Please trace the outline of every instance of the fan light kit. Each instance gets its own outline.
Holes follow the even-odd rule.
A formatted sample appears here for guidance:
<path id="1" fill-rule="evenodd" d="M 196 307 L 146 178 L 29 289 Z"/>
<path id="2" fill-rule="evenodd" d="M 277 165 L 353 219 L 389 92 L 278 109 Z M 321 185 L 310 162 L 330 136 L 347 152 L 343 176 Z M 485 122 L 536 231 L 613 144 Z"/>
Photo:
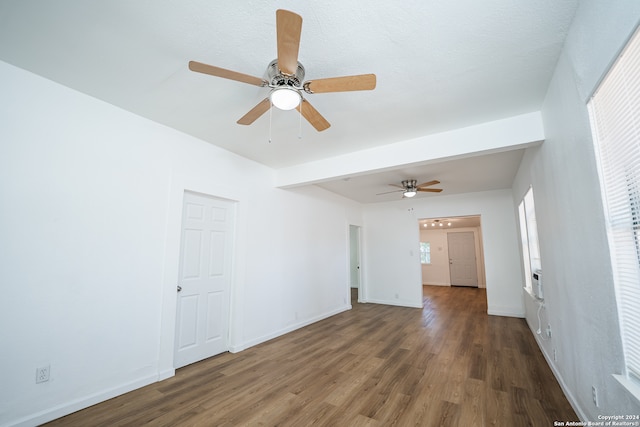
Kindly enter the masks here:
<path id="1" fill-rule="evenodd" d="M 282 110 L 291 110 L 299 106 L 302 100 L 302 97 L 298 91 L 289 87 L 285 87 L 281 88 L 273 89 L 270 95 L 270 98 L 272 105 Z"/>
<path id="2" fill-rule="evenodd" d="M 303 97 L 303 92 L 307 94 L 351 91 L 372 90 L 376 85 L 376 76 L 372 74 L 367 74 L 311 80 L 303 83 L 306 69 L 298 62 L 298 55 L 302 24 L 302 17 L 290 11 L 279 9 L 276 14 L 277 58 L 270 63 L 267 68 L 268 80 L 194 61 L 189 61 L 189 69 L 193 71 L 263 87 L 268 87 L 272 89 L 268 97 L 264 99 L 236 122 L 248 126 L 270 109 L 272 105 L 281 110 L 289 110 L 296 109 L 318 132 L 330 128 L 329 122 Z"/>
<path id="3" fill-rule="evenodd" d="M 423 183 L 418 185 L 415 179 L 405 180 L 401 182 L 401 185 L 393 184 L 388 185 L 402 189 L 388 192 L 379 193 L 376 195 L 381 195 L 396 192 L 403 192 L 403 198 L 411 198 L 415 196 L 419 192 L 431 192 L 438 193 L 444 190 L 441 189 L 426 188 L 440 183 L 439 181 L 435 180 Z"/>

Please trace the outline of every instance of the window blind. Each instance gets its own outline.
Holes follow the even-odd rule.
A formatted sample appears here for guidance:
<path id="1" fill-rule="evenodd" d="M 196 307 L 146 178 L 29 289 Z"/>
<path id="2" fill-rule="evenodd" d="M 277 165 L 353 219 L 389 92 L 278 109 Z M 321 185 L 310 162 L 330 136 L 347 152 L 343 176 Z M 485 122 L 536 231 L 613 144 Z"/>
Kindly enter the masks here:
<path id="1" fill-rule="evenodd" d="M 616 291 L 617 302 L 627 375 L 630 379 L 640 382 L 640 32 L 637 31 L 603 81 L 588 104 L 600 176 Z"/>
<path id="2" fill-rule="evenodd" d="M 529 253 L 531 265 L 531 270 L 534 271 L 542 268 L 541 263 L 538 234 L 537 221 L 535 211 L 533 188 L 530 188 L 525 195 L 524 200 L 525 213 L 527 225 L 529 248 Z"/>
<path id="3" fill-rule="evenodd" d="M 522 251 L 523 261 L 523 265 L 525 273 L 525 289 L 532 293 L 532 274 L 530 261 L 529 246 L 526 216 L 525 211 L 524 200 L 519 204 L 519 215 Z"/>

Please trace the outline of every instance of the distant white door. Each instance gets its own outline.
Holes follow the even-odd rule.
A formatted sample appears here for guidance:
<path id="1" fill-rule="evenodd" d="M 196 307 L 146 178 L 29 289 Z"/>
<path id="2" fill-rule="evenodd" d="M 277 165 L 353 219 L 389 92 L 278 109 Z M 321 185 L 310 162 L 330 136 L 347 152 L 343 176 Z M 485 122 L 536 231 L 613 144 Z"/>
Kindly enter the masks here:
<path id="1" fill-rule="evenodd" d="M 184 193 L 181 246 L 177 306 L 176 338 L 174 364 L 178 368 L 212 356 L 228 350 L 228 341 L 230 293 L 232 254 L 234 238 L 235 203 L 188 192 Z"/>
<path id="2" fill-rule="evenodd" d="M 461 286 L 478 287 L 476 256 L 475 249 L 475 240 L 473 232 L 451 232 L 447 234 L 450 269 L 451 286 Z"/>
<path id="3" fill-rule="evenodd" d="M 350 235 L 349 239 L 350 245 L 350 288 L 360 288 L 360 249 L 359 245 L 360 235 L 360 227 L 353 225 L 349 225 L 349 231 Z"/>

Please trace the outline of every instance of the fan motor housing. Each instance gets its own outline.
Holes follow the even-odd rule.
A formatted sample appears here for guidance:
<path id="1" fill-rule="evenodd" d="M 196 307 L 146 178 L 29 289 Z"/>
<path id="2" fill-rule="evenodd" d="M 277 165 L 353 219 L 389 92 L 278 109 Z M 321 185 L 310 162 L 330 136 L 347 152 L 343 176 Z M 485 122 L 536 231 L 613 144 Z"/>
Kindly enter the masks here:
<path id="1" fill-rule="evenodd" d="M 410 189 L 415 190 L 417 187 L 417 180 L 413 179 L 411 180 L 406 180 L 402 181 L 402 185 L 405 189 L 409 190 Z"/>
<path id="2" fill-rule="evenodd" d="M 291 75 L 282 73 L 279 68 L 277 58 L 268 65 L 267 73 L 270 86 L 291 86 L 295 88 L 300 88 L 305 76 L 305 69 L 299 61 L 295 74 Z"/>

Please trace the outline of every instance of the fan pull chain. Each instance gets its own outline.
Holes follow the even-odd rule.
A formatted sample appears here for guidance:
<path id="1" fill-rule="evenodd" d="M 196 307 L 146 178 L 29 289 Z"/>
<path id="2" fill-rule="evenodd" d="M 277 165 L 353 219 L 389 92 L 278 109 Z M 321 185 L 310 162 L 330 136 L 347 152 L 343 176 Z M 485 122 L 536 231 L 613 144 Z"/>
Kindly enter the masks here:
<path id="1" fill-rule="evenodd" d="M 302 139 L 302 110 L 304 101 L 301 101 L 300 104 L 299 124 L 299 132 L 298 139 Z"/>
<path id="2" fill-rule="evenodd" d="M 272 116 L 273 104 L 270 104 L 269 113 L 269 135 L 268 142 L 271 143 L 272 141 Z"/>

